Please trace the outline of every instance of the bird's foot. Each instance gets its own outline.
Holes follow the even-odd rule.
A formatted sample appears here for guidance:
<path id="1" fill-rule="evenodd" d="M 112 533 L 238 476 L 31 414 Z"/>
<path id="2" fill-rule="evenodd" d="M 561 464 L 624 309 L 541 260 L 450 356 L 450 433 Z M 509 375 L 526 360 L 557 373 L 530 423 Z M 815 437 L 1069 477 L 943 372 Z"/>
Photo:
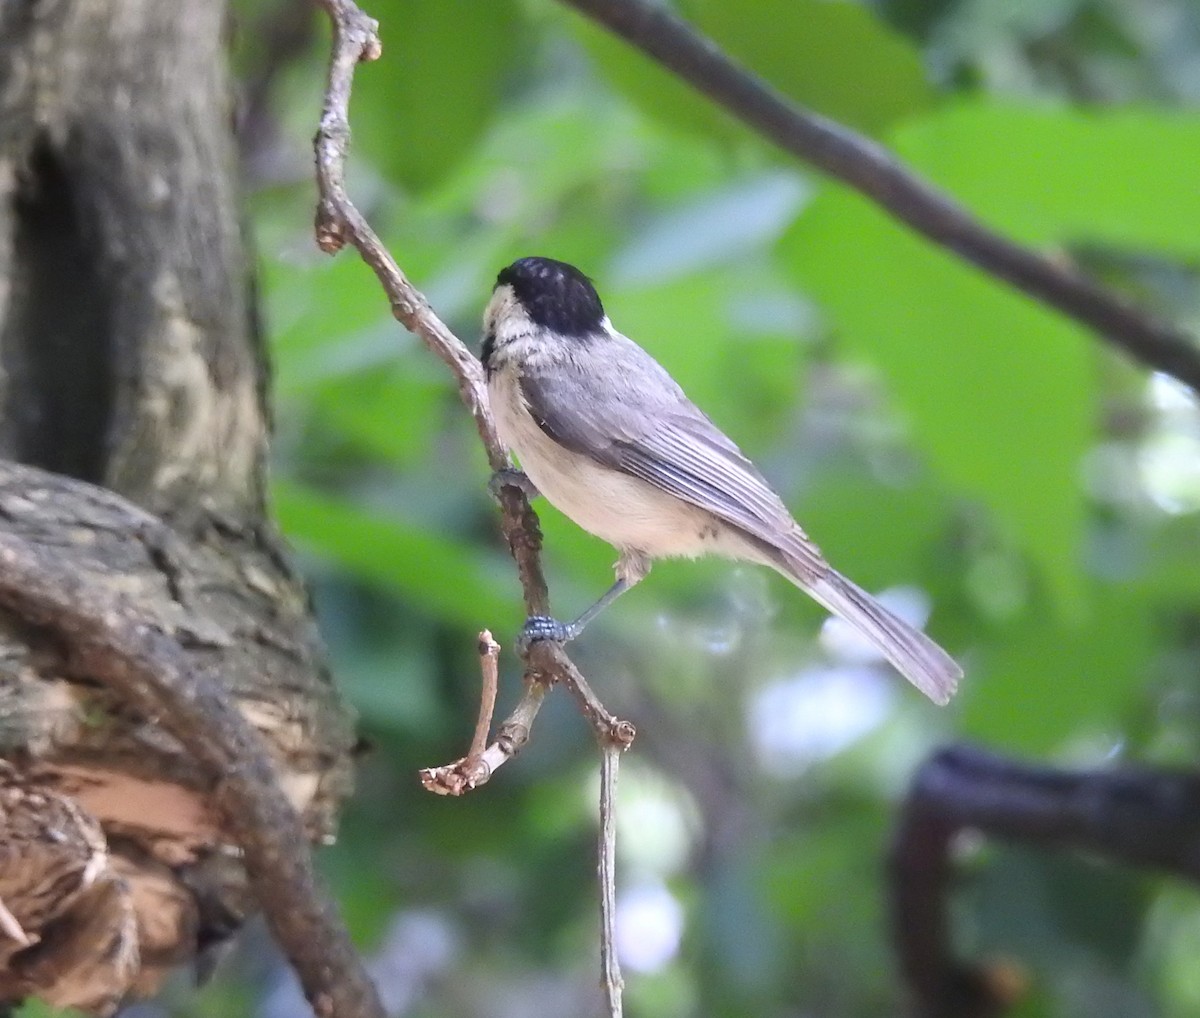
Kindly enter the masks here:
<path id="1" fill-rule="evenodd" d="M 573 639 L 576 634 L 574 627 L 551 617 L 538 615 L 528 617 L 523 628 L 517 638 L 516 645 L 518 652 L 524 654 L 533 643 L 545 641 L 565 643 Z"/>
<path id="2" fill-rule="evenodd" d="M 515 488 L 524 493 L 527 499 L 531 500 L 539 495 L 538 489 L 524 472 L 512 467 L 499 470 L 493 473 L 488 483 L 488 489 L 491 496 L 495 501 L 499 502 L 504 488 Z"/>

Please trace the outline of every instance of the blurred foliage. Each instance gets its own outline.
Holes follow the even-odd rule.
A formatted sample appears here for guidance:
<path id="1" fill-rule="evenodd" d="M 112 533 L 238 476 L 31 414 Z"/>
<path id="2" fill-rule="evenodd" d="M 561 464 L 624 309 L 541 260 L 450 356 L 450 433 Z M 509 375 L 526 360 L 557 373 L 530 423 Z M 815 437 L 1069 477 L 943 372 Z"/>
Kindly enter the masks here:
<path id="1" fill-rule="evenodd" d="M 410 276 L 470 344 L 497 268 L 530 252 L 570 259 L 594 276 L 614 323 L 640 340 L 762 467 L 833 561 L 862 584 L 933 605 L 929 627 L 968 667 L 960 697 L 941 712 L 821 630 L 820 613 L 777 578 L 719 563 L 666 563 L 579 642 L 579 655 L 609 706 L 641 727 L 622 782 L 621 902 L 630 1012 L 642 1018 L 892 1015 L 900 1004 L 886 937 L 882 857 L 906 778 L 931 747 L 962 736 L 1059 765 L 1196 764 L 1200 748 L 1200 410 L 1193 394 L 1144 372 L 1080 329 L 897 226 L 863 200 L 784 157 L 624 46 L 548 0 L 373 0 L 385 58 L 360 69 L 354 101 L 353 192 Z M 234 61 L 245 86 L 243 152 L 276 383 L 276 511 L 310 571 L 338 675 L 372 745 L 338 843 L 322 861 L 395 1013 L 422 1017 L 598 1014 L 593 840 L 596 751 L 565 696 L 552 695 L 526 752 L 479 792 L 454 802 L 423 794 L 415 770 L 460 756 L 473 726 L 478 679 L 473 633 L 486 625 L 507 645 L 522 620 L 518 583 L 501 546 L 479 446 L 444 369 L 393 322 L 373 278 L 352 254 L 325 259 L 311 243 L 311 137 L 323 80 L 327 30 L 314 14 L 294 46 L 270 46 L 302 0 L 239 0 Z M 1200 334 L 1200 9 L 1190 0 L 774 0 L 677 0 L 678 9 L 787 95 L 877 137 L 997 228 L 1086 269 Z M 988 845 L 968 856 L 955 911 L 962 950 L 1016 959 L 1032 981 L 1020 1017 L 1200 1014 L 1200 900 L 1192 887 L 1069 859 Z M 541 503 L 554 606 L 569 616 L 607 585 L 612 552 Z M 178 1014 L 225 1014 L 245 982 L 263 988 L 262 1015 L 300 1014 L 294 990 L 254 937 L 209 989 L 167 995 Z M 505 654 L 501 710 L 517 697 L 518 672 Z"/>

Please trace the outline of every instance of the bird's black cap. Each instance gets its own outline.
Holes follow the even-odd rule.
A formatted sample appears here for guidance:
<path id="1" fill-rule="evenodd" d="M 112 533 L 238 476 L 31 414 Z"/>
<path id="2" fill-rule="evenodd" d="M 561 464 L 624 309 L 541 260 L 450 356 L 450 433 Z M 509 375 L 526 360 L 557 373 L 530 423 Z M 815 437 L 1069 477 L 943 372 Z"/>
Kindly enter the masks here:
<path id="1" fill-rule="evenodd" d="M 517 260 L 499 272 L 496 285 L 509 285 L 533 323 L 567 336 L 580 337 L 599 331 L 604 314 L 603 306 L 590 279 L 578 269 L 567 263 L 543 257 L 526 257 Z"/>

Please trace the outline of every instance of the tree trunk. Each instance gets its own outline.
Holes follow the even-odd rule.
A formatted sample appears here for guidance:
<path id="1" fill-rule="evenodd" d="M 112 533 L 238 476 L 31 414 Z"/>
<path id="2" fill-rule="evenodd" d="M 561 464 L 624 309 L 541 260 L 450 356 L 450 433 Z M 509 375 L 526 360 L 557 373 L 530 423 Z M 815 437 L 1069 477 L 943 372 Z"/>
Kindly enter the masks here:
<path id="1" fill-rule="evenodd" d="M 349 788 L 352 725 L 332 686 L 303 585 L 291 567 L 265 513 L 266 371 L 240 233 L 230 91 L 222 44 L 224 4 L 213 0 L 3 0 L 0 4 L 0 458 L 0 528 L 120 594 L 129 617 L 175 638 L 198 670 L 219 680 L 274 749 L 286 790 L 317 839 L 331 836 L 335 808 Z M 128 993 L 152 992 L 167 970 L 235 929 L 248 908 L 238 857 L 209 801 L 209 783 L 153 718 L 138 716 L 88 674 L 42 622 L 4 613 L 0 623 L 0 814 L 0 1002 L 35 994 L 54 1004 L 107 1012 Z"/>

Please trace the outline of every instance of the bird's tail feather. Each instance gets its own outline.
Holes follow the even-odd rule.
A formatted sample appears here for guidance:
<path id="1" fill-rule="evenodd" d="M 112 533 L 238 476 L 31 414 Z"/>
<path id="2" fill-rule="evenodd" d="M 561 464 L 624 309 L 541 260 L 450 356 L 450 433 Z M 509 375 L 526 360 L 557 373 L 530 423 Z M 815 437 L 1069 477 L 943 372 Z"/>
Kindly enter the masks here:
<path id="1" fill-rule="evenodd" d="M 933 640 L 897 617 L 865 591 L 831 568 L 820 580 L 802 580 L 793 574 L 788 576 L 829 611 L 843 619 L 866 637 L 914 686 L 939 705 L 947 704 L 964 672 L 957 663 Z"/>

